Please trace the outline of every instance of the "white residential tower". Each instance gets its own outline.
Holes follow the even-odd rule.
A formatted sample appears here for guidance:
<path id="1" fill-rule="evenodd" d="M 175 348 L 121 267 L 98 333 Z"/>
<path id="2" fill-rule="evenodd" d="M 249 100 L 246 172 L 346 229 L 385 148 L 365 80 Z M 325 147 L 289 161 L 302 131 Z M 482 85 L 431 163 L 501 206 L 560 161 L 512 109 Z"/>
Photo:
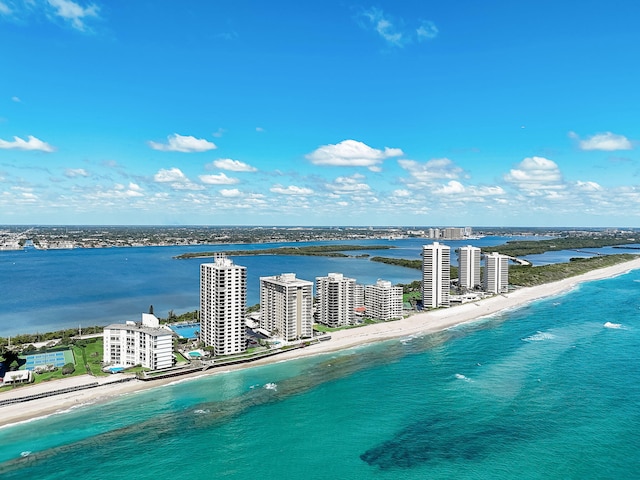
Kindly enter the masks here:
<path id="1" fill-rule="evenodd" d="M 495 252 L 485 255 L 484 284 L 484 290 L 491 293 L 504 293 L 508 292 L 508 267 L 509 257 Z"/>
<path id="2" fill-rule="evenodd" d="M 459 249 L 458 271 L 459 287 L 471 290 L 481 285 L 481 271 L 480 266 L 481 252 L 480 248 L 469 245 Z"/>
<path id="3" fill-rule="evenodd" d="M 246 299 L 246 267 L 235 265 L 225 254 L 215 254 L 213 263 L 200 264 L 200 337 L 206 346 L 213 346 L 215 356 L 243 353 L 246 349 L 245 317 Z"/>
<path id="4" fill-rule="evenodd" d="M 168 368 L 173 365 L 173 333 L 169 330 L 159 327 L 159 321 L 153 314 L 142 314 L 142 322 L 138 323 L 129 321 L 124 324 L 112 324 L 105 327 L 103 331 L 103 364 L 127 367 L 138 365 L 154 370 Z"/>
<path id="5" fill-rule="evenodd" d="M 424 308 L 450 307 L 450 247 L 435 241 L 433 244 L 423 246 L 422 254 L 423 258 L 423 274 L 422 295 Z"/>

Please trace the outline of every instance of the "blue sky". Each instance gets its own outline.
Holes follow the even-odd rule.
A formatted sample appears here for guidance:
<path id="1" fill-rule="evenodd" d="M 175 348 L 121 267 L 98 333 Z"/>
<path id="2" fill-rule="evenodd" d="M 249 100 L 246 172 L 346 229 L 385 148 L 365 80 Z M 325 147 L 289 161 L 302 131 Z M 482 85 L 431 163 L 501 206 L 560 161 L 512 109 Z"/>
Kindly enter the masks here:
<path id="1" fill-rule="evenodd" d="M 640 1 L 467 0 L 359 2 L 128 0 L 0 0 L 0 224 L 400 225 L 545 226 L 640 226 L 640 28 Z"/>

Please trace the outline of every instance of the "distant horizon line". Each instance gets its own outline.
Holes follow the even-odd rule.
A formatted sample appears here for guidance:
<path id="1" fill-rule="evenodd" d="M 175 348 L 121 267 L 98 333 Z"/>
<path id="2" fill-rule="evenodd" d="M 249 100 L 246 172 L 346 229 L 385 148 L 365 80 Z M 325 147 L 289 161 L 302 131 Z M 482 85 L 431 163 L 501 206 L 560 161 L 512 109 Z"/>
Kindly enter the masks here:
<path id="1" fill-rule="evenodd" d="M 569 226 L 532 226 L 526 225 L 516 226 L 482 225 L 466 225 L 462 226 L 450 224 L 442 225 L 345 225 L 304 225 L 296 224 L 286 225 L 264 224 L 222 224 L 218 225 L 200 224 L 75 224 L 71 223 L 67 224 L 51 224 L 25 223 L 23 224 L 0 224 L 0 227 L 45 227 L 49 228 L 64 227 L 99 227 L 103 228 L 108 227 L 133 227 L 138 228 L 142 227 L 155 228 L 248 228 L 295 229 L 314 229 L 318 228 L 327 229 L 349 228 L 354 229 L 407 229 L 450 228 L 495 229 L 576 229 L 595 230 L 618 229 L 628 229 L 635 230 L 640 229 L 640 227 L 626 226 L 587 226 L 583 225 Z"/>

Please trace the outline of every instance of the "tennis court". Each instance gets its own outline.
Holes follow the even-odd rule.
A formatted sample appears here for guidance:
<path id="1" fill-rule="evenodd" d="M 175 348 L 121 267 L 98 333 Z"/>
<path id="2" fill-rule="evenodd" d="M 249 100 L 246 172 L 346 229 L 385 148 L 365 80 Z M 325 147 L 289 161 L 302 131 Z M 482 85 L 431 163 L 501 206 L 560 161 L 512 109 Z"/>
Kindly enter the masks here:
<path id="1" fill-rule="evenodd" d="M 56 367 L 61 367 L 68 363 L 74 363 L 74 357 L 71 350 L 64 350 L 66 351 L 61 351 L 46 353 L 26 355 L 25 357 L 26 361 L 24 369 L 33 370 L 36 366 L 53 365 Z"/>

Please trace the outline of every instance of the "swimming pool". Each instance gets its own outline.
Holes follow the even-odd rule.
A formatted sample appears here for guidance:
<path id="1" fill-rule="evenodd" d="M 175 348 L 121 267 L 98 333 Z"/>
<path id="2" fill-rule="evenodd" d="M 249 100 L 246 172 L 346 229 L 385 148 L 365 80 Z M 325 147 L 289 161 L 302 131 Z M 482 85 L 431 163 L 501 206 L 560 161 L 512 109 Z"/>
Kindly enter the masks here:
<path id="1" fill-rule="evenodd" d="M 175 332 L 179 337 L 183 338 L 192 339 L 197 339 L 200 328 L 200 323 L 189 323 L 187 324 L 182 324 L 170 325 L 171 330 Z"/>

